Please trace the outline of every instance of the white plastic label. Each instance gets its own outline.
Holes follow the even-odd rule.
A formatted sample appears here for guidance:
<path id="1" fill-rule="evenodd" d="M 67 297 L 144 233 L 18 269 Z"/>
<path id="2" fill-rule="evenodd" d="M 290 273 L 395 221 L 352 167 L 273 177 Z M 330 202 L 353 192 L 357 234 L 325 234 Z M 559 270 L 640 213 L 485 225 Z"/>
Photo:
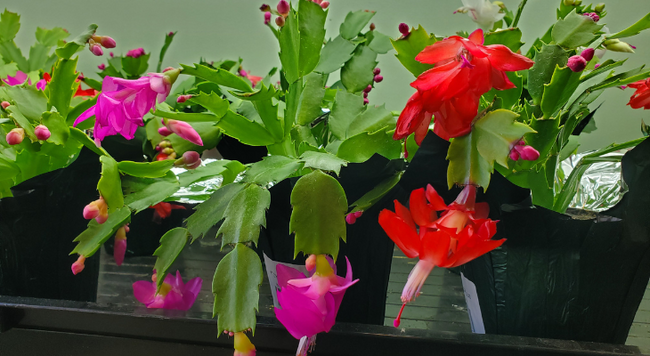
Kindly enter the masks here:
<path id="1" fill-rule="evenodd" d="M 461 278 L 465 296 L 472 332 L 478 334 L 485 334 L 485 329 L 484 325 L 481 311 L 476 287 L 474 283 L 469 280 L 461 273 Z"/>
<path id="2" fill-rule="evenodd" d="M 301 265 L 291 264 L 279 262 L 272 260 L 264 253 L 264 259 L 265 265 L 273 299 L 274 306 L 279 308 L 280 306 L 277 300 L 277 290 L 280 289 L 277 276 L 276 267 L 279 264 L 281 264 L 298 270 L 306 276 L 304 277 L 308 276 L 308 272 L 305 266 Z"/>

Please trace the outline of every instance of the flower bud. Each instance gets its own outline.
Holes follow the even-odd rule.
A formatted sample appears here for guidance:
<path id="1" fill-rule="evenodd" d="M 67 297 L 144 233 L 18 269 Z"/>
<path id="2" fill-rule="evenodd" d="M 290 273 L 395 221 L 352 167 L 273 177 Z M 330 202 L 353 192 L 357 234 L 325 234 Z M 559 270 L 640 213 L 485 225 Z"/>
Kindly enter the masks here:
<path id="1" fill-rule="evenodd" d="M 158 147 L 159 145 L 161 148 L 172 147 L 172 145 L 170 141 L 168 140 L 163 140 L 159 143 Z"/>
<path id="2" fill-rule="evenodd" d="M 163 126 L 164 127 L 159 128 L 158 131 L 159 134 L 164 137 L 171 135 L 174 132 L 171 132 L 168 128 Z M 160 147 L 159 145 L 158 147 Z"/>
<path id="3" fill-rule="evenodd" d="M 518 151 L 521 158 L 522 159 L 528 161 L 534 161 L 538 159 L 540 155 L 538 151 L 531 146 L 519 146 L 517 147 L 522 147 L 516 151 Z"/>
<path id="4" fill-rule="evenodd" d="M 85 206 L 83 211 L 83 215 L 85 219 L 95 219 L 99 224 L 103 224 L 108 218 L 108 207 L 104 199 L 100 195 L 100 198 L 92 202 Z"/>
<path id="5" fill-rule="evenodd" d="M 367 93 L 368 93 L 373 89 L 372 85 L 368 85 L 363 91 Z"/>
<path id="6" fill-rule="evenodd" d="M 89 48 L 92 53 L 96 56 L 102 56 L 103 54 L 103 50 L 100 44 L 91 44 Z"/>
<path id="7" fill-rule="evenodd" d="M 594 9 L 596 13 L 600 13 L 604 10 L 605 6 L 605 3 L 600 3 L 596 5 Z"/>
<path id="8" fill-rule="evenodd" d="M 110 52 L 109 55 L 112 59 L 114 57 L 114 53 L 112 52 Z"/>
<path id="9" fill-rule="evenodd" d="M 370 31 L 374 31 L 376 29 L 376 25 L 373 23 L 371 23 L 369 27 Z"/>
<path id="10" fill-rule="evenodd" d="M 358 211 L 354 212 L 347 214 L 345 219 L 348 224 L 354 224 L 358 218 L 362 216 L 363 212 L 364 211 Z"/>
<path id="11" fill-rule="evenodd" d="M 98 65 L 98 69 L 103 71 L 103 69 L 104 71 L 106 67 L 104 63 L 100 63 L 102 64 Z"/>
<path id="12" fill-rule="evenodd" d="M 113 255 L 116 263 L 120 267 L 123 262 L 127 246 L 126 235 L 127 230 L 126 225 L 119 228 L 116 233 L 114 243 L 114 251 Z"/>
<path id="13" fill-rule="evenodd" d="M 277 12 L 282 15 L 285 16 L 289 14 L 290 8 L 289 3 L 285 0 L 280 0 L 280 1 L 277 6 Z"/>
<path id="14" fill-rule="evenodd" d="M 160 161 L 167 160 L 169 157 L 169 155 L 165 154 L 161 152 L 162 153 L 159 153 L 156 157 L 156 161 Z"/>
<path id="15" fill-rule="evenodd" d="M 320 5 L 323 10 L 324 8 L 324 10 L 328 8 L 330 4 L 328 1 L 323 1 Z"/>
<path id="16" fill-rule="evenodd" d="M 378 68 L 374 68 L 373 70 L 373 74 L 375 75 L 379 75 L 381 73 L 381 69 L 377 67 Z"/>
<path id="17" fill-rule="evenodd" d="M 275 22 L 278 27 L 283 27 L 285 25 L 285 21 L 284 17 L 280 17 L 282 16 L 275 18 Z"/>
<path id="18" fill-rule="evenodd" d="M 101 46 L 102 46 L 105 48 L 114 48 L 116 47 L 116 43 L 115 40 L 108 36 L 102 36 L 100 42 Z"/>
<path id="19" fill-rule="evenodd" d="M 363 94 L 363 98 L 368 98 L 368 92 L 365 92 L 364 90 Z"/>
<path id="20" fill-rule="evenodd" d="M 384 80 L 383 76 L 379 75 L 375 75 L 373 79 L 375 81 L 373 82 L 379 83 Z"/>
<path id="21" fill-rule="evenodd" d="M 519 160 L 520 156 L 518 152 L 514 149 L 510 151 L 509 156 L 513 161 L 515 161 Z"/>
<path id="22" fill-rule="evenodd" d="M 85 267 L 85 257 L 81 255 L 80 254 L 77 260 L 77 261 L 72 264 L 71 269 L 73 274 L 76 275 L 82 271 Z"/>
<path id="23" fill-rule="evenodd" d="M 564 0 L 563 3 L 566 6 L 573 6 L 575 2 L 575 0 Z"/>
<path id="24" fill-rule="evenodd" d="M 369 103 L 369 102 L 368 98 L 364 98 L 364 105 L 368 105 Z"/>
<path id="25" fill-rule="evenodd" d="M 126 55 L 126 57 L 138 58 L 139 57 L 145 54 L 145 52 L 143 48 L 141 47 L 142 48 L 133 49 L 128 51 Z"/>
<path id="26" fill-rule="evenodd" d="M 261 11 L 264 12 L 269 12 L 271 9 L 269 5 L 267 4 L 263 4 L 260 8 Z"/>
<path id="27" fill-rule="evenodd" d="M 169 147 L 165 148 L 161 151 L 164 154 L 169 155 L 174 152 L 175 152 L 173 148 Z"/>
<path id="28" fill-rule="evenodd" d="M 405 23 L 400 23 L 398 27 L 400 33 L 405 37 L 406 37 L 410 34 L 410 30 L 409 26 Z"/>
<path id="29" fill-rule="evenodd" d="M 610 50 L 615 52 L 634 53 L 633 49 L 628 43 L 621 41 L 617 39 L 610 39 L 605 41 L 604 40 L 603 44 L 607 50 Z"/>
<path id="30" fill-rule="evenodd" d="M 591 18 L 594 22 L 598 22 L 600 18 L 599 15 L 593 12 L 591 13 L 584 13 L 581 15 Z"/>
<path id="31" fill-rule="evenodd" d="M 588 62 L 592 60 L 594 56 L 595 52 L 596 51 L 592 48 L 587 48 L 583 50 L 580 55 L 582 57 Z"/>
<path id="32" fill-rule="evenodd" d="M 498 6 L 502 9 L 506 9 L 506 7 L 504 3 L 500 1 L 494 1 L 493 4 Z"/>
<path id="33" fill-rule="evenodd" d="M 264 23 L 265 25 L 269 25 L 271 18 L 271 13 L 269 12 L 265 12 L 264 15 Z"/>
<path id="34" fill-rule="evenodd" d="M 0 106 L 3 108 L 1 109 L 5 109 L 11 105 L 10 103 L 6 101 L 2 101 L 0 104 Z"/>
<path id="35" fill-rule="evenodd" d="M 188 99 L 192 98 L 192 95 L 187 94 L 185 95 L 179 95 L 177 99 L 177 103 L 183 103 L 187 101 Z"/>
<path id="36" fill-rule="evenodd" d="M 191 125 L 185 122 L 176 120 L 166 120 L 162 119 L 168 129 L 182 138 L 195 144 L 203 147 L 203 143 L 201 137 Z"/>
<path id="37" fill-rule="evenodd" d="M 6 136 L 6 140 L 9 145 L 15 145 L 19 144 L 24 140 L 25 134 L 24 130 L 21 128 L 13 128 Z"/>
<path id="38" fill-rule="evenodd" d="M 305 262 L 305 266 L 308 271 L 313 271 L 316 267 L 317 257 L 314 253 L 307 258 Z"/>
<path id="39" fill-rule="evenodd" d="M 585 68 L 587 64 L 587 62 L 584 57 L 583 57 L 579 55 L 575 55 L 571 57 L 568 60 L 567 66 L 574 72 L 582 72 Z"/>
<path id="40" fill-rule="evenodd" d="M 49 129 L 44 125 L 37 125 L 34 130 L 36 136 L 38 140 L 45 141 L 51 136 L 51 133 Z"/>
<path id="41" fill-rule="evenodd" d="M 186 151 L 182 156 L 182 157 L 177 160 L 176 159 L 175 166 L 179 166 L 183 165 L 186 169 L 195 169 L 200 166 L 201 162 L 200 154 L 198 152 L 194 151 Z"/>

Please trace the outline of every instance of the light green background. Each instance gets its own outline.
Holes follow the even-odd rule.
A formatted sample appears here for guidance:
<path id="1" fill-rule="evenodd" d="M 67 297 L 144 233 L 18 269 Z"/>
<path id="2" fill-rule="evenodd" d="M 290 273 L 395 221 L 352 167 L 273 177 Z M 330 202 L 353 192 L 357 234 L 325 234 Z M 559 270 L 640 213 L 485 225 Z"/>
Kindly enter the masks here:
<path id="1" fill-rule="evenodd" d="M 38 26 L 49 28 L 59 26 L 66 28 L 74 36 L 82 31 L 91 23 L 99 24 L 98 34 L 113 36 L 118 45 L 113 52 L 124 53 L 133 48 L 144 47 L 147 52 L 153 52 L 149 69 L 155 69 L 158 52 L 163 42 L 164 34 L 170 31 L 179 31 L 168 53 L 164 66 L 196 62 L 200 56 L 209 60 L 242 57 L 245 69 L 262 76 L 279 63 L 277 55 L 278 45 L 272 34 L 263 24 L 263 14 L 258 10 L 263 1 L 251 0 L 181 0 L 176 1 L 158 0 L 10 0 L 3 3 L 10 11 L 21 13 L 22 28 L 16 41 L 26 55 L 30 46 L 34 41 L 34 30 Z M 378 11 L 373 20 L 378 30 L 392 37 L 398 36 L 397 26 L 401 21 L 413 25 L 422 24 L 428 31 L 444 37 L 460 30 L 470 31 L 478 27 L 465 14 L 452 15 L 453 11 L 462 5 L 460 0 L 429 1 L 423 0 L 331 0 L 328 22 L 328 37 L 333 36 L 348 11 L 366 9 Z M 641 119 L 648 116 L 646 111 L 632 109 L 625 105 L 632 93 L 631 88 L 625 91 L 614 88 L 603 94 L 595 104 L 606 102 L 596 115 L 597 131 L 583 136 L 581 150 L 592 149 L 614 142 L 621 142 L 641 136 L 640 127 Z M 412 76 L 390 53 L 379 57 L 379 66 L 385 79 L 369 94 L 371 103 L 377 105 L 385 102 L 389 110 L 400 110 L 414 90 L 409 86 Z M 520 22 L 525 42 L 530 43 L 544 32 L 555 20 L 555 9 L 559 1 L 547 0 L 530 0 Z M 607 5 L 608 16 L 603 20 L 612 32 L 617 32 L 650 12 L 650 0 L 610 0 Z M 650 31 L 627 40 L 638 47 L 637 53 L 631 56 L 624 68 L 630 69 L 650 61 Z M 85 51 L 80 54 L 80 68 L 86 76 L 96 77 L 96 66 L 104 60 Z M 514 9 L 519 1 L 503 0 L 507 6 Z M 606 56 L 620 58 L 625 56 L 609 52 Z"/>

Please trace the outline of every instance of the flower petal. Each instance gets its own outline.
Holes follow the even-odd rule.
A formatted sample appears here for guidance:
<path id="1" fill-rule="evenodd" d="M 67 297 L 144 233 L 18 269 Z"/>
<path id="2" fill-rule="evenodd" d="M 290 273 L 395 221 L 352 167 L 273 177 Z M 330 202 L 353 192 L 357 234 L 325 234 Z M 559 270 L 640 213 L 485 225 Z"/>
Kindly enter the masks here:
<path id="1" fill-rule="evenodd" d="M 379 213 L 379 223 L 386 233 L 407 257 L 413 258 L 418 256 L 420 248 L 420 239 L 416 231 L 408 224 L 396 214 L 390 210 L 384 209 Z"/>

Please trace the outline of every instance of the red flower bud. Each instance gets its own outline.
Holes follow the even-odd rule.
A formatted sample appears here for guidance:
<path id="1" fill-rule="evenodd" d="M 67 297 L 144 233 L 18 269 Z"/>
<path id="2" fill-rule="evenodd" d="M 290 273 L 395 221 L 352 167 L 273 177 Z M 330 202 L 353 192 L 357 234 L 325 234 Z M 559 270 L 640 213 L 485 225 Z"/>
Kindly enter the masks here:
<path id="1" fill-rule="evenodd" d="M 374 81 L 377 83 L 379 83 L 384 80 L 383 76 L 379 75 L 375 75 L 374 77 Z"/>
<path id="2" fill-rule="evenodd" d="M 327 1 L 323 1 L 320 5 L 322 9 L 327 9 L 329 7 L 330 3 Z"/>
<path id="3" fill-rule="evenodd" d="M 0 104 L 0 106 L 3 108 L 1 109 L 5 109 L 11 105 L 10 103 L 6 101 L 2 101 Z"/>
<path id="4" fill-rule="evenodd" d="M 368 93 L 373 89 L 372 85 L 368 85 L 363 91 L 366 93 Z"/>
<path id="5" fill-rule="evenodd" d="M 591 13 L 584 13 L 581 15 L 591 18 L 594 22 L 598 22 L 600 18 L 599 15 L 593 12 Z"/>
<path id="6" fill-rule="evenodd" d="M 177 103 L 183 103 L 185 102 L 193 96 L 191 95 L 188 94 L 184 95 L 179 95 L 177 99 Z"/>
<path id="7" fill-rule="evenodd" d="M 370 104 L 369 103 L 369 102 L 368 98 L 364 98 L 364 105 Z"/>

